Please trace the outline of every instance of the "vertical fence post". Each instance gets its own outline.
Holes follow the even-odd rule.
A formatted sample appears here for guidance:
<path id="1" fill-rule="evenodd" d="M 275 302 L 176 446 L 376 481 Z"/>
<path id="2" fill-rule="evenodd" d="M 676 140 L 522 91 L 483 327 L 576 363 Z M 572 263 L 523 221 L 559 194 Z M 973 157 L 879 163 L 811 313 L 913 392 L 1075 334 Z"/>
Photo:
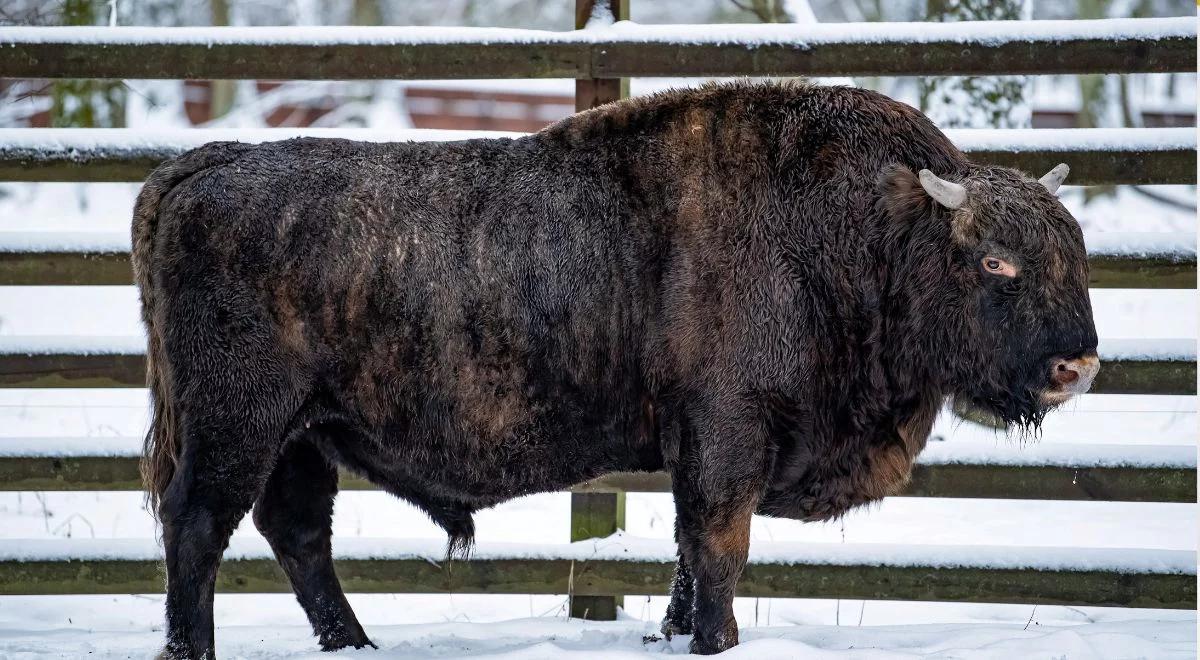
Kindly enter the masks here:
<path id="1" fill-rule="evenodd" d="M 625 493 L 571 493 L 571 542 L 594 538 L 604 538 L 625 527 Z M 607 79 L 586 78 L 575 81 L 575 109 L 581 111 L 628 96 L 628 79 Z M 615 620 L 617 608 L 623 600 L 623 595 L 597 596 L 571 596 L 569 616 L 594 620 Z M 595 12 L 608 11 L 615 20 L 629 20 L 629 0 L 576 0 L 575 29 L 583 29 Z"/>

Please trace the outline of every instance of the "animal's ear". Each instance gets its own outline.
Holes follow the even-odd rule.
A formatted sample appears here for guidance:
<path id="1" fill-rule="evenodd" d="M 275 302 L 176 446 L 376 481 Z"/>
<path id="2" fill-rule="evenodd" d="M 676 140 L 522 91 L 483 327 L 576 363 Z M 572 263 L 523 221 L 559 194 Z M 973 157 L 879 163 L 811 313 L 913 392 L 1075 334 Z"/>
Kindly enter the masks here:
<path id="1" fill-rule="evenodd" d="M 932 201 L 921 186 L 918 177 L 907 167 L 897 164 L 883 169 L 877 184 L 881 204 L 886 212 L 895 220 L 901 222 L 910 222 L 927 216 L 931 208 Z"/>
<path id="2" fill-rule="evenodd" d="M 903 165 L 892 165 L 883 171 L 878 184 L 881 202 L 890 216 L 899 221 L 908 222 L 927 217 L 934 205 L 939 204 L 929 192 L 919 176 Z M 979 239 L 972 212 L 968 206 L 954 210 L 946 209 L 950 216 L 951 235 L 954 241 L 960 245 L 969 246 L 975 245 Z M 965 194 L 963 186 L 937 179 L 952 186 L 950 195 L 955 195 L 955 186 Z"/>

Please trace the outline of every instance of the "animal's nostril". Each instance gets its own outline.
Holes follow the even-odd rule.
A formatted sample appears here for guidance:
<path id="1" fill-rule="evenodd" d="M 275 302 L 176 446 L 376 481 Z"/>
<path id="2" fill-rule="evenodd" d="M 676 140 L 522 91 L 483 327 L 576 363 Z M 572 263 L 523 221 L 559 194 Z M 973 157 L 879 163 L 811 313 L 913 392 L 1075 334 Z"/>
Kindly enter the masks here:
<path id="1" fill-rule="evenodd" d="M 1079 373 L 1075 370 L 1066 362 L 1058 362 L 1055 367 L 1054 380 L 1058 383 L 1064 385 L 1069 385 L 1079 379 Z"/>

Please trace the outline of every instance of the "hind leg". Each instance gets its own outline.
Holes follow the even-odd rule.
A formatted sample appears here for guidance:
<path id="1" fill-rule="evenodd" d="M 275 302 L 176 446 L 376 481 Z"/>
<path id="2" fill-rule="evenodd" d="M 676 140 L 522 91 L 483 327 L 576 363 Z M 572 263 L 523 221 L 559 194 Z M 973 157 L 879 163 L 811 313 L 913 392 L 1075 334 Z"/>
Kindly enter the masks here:
<path id="1" fill-rule="evenodd" d="M 366 636 L 345 596 L 334 570 L 331 552 L 331 519 L 334 499 L 337 492 L 337 470 L 317 448 L 307 442 L 297 441 L 288 445 L 273 471 L 261 496 L 254 506 L 253 519 L 256 526 L 269 542 L 313 628 L 323 651 L 332 651 L 348 647 L 375 646 Z"/>
<path id="2" fill-rule="evenodd" d="M 265 444 L 242 440 L 244 435 L 201 429 L 199 424 L 190 424 L 193 428 L 184 432 L 184 450 L 179 466 L 161 500 L 158 512 L 162 526 L 167 578 L 166 616 L 167 632 L 163 656 L 167 658 L 214 658 L 213 596 L 218 567 L 231 534 L 252 505 L 265 481 L 275 452 Z"/>

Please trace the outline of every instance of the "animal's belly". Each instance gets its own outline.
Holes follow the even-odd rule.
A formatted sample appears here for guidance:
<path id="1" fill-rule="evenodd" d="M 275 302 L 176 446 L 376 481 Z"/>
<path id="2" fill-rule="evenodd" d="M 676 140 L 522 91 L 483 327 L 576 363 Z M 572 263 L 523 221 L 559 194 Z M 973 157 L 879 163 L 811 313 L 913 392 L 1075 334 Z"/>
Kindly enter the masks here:
<path id="1" fill-rule="evenodd" d="M 557 491 L 614 471 L 657 470 L 663 465 L 658 440 L 631 406 L 587 407 L 570 398 L 536 400 L 519 406 L 507 401 L 461 403 L 453 399 L 425 397 L 397 407 L 418 413 L 364 432 L 349 452 L 358 471 L 392 491 L 415 488 L 434 497 L 485 506 L 530 493 Z"/>

